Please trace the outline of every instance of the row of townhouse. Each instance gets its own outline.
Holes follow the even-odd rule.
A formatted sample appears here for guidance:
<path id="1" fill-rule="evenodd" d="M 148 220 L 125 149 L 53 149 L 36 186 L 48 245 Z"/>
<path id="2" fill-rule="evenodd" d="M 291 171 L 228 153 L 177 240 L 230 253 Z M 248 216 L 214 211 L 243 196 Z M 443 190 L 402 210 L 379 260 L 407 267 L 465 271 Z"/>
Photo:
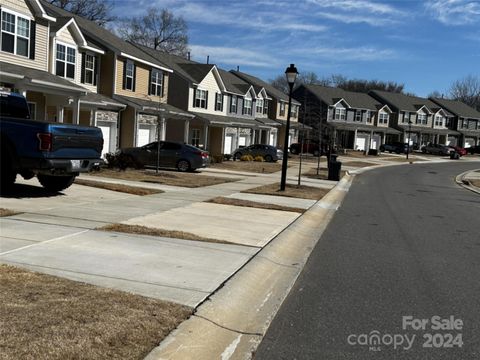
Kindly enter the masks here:
<path id="1" fill-rule="evenodd" d="M 396 141 L 409 142 L 416 150 L 430 142 L 434 143 L 467 147 L 473 146 L 480 143 L 480 113 L 462 102 L 440 98 L 423 98 L 396 93 L 381 91 L 371 91 L 367 94 L 342 90 L 342 89 L 317 85 L 301 85 L 294 93 L 294 97 L 302 104 L 303 108 L 299 120 L 314 128 L 314 135 L 335 147 L 367 151 L 371 149 L 379 149 L 380 145 Z"/>
<path id="2" fill-rule="evenodd" d="M 102 129 L 105 143 L 103 153 L 112 152 L 120 147 L 141 146 L 157 139 L 185 142 L 206 149 L 214 155 L 229 154 L 237 147 L 258 143 L 282 146 L 288 110 L 288 97 L 261 80 L 238 71 L 225 71 L 212 64 L 203 64 L 124 41 L 109 31 L 92 22 L 54 6 L 43 0 L 0 0 L 1 20 L 0 53 L 0 86 L 20 92 L 26 96 L 33 118 L 39 120 L 98 126 Z M 292 103 L 292 125 L 288 141 L 296 141 L 300 127 L 298 125 L 299 102 Z"/>

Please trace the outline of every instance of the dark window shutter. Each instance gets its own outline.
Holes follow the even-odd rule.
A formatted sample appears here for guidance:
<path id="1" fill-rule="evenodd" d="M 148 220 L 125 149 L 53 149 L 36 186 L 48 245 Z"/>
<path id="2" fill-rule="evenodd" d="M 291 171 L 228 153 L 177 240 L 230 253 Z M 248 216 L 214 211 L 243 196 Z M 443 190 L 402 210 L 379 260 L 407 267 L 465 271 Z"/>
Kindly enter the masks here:
<path id="1" fill-rule="evenodd" d="M 98 65 L 99 58 L 98 56 L 94 56 L 94 68 L 93 81 L 93 85 L 95 86 L 97 85 L 98 69 Z"/>
<path id="2" fill-rule="evenodd" d="M 122 89 L 126 90 L 126 73 L 127 67 L 127 63 L 126 59 L 123 63 L 123 76 Z"/>
<path id="3" fill-rule="evenodd" d="M 194 87 L 193 92 L 193 107 L 196 107 L 196 90 Z"/>
<path id="4" fill-rule="evenodd" d="M 205 109 L 209 108 L 208 107 L 208 91 L 204 92 L 206 93 L 205 98 Z"/>
<path id="5" fill-rule="evenodd" d="M 133 80 L 132 91 L 135 92 L 136 86 L 136 66 L 134 63 L 133 70 Z"/>
<path id="6" fill-rule="evenodd" d="M 153 86 L 152 79 L 152 69 L 150 69 L 149 72 L 148 89 L 148 95 L 151 95 L 152 93 L 152 84 Z"/>
<path id="7" fill-rule="evenodd" d="M 85 60 L 86 55 L 85 53 L 81 53 L 81 82 L 84 83 L 85 83 L 85 65 L 86 67 Z"/>
<path id="8" fill-rule="evenodd" d="M 30 49 L 29 58 L 33 60 L 34 58 L 35 60 L 35 51 L 36 43 L 35 45 L 36 39 L 36 25 L 35 21 L 30 21 Z"/>
<path id="9" fill-rule="evenodd" d="M 161 97 L 164 97 L 165 95 L 165 81 L 166 77 L 164 72 L 162 72 L 162 84 Z"/>
<path id="10" fill-rule="evenodd" d="M 246 114 L 245 113 L 245 100 L 246 99 L 242 98 L 242 107 L 241 105 L 242 111 L 242 115 Z"/>
<path id="11" fill-rule="evenodd" d="M 220 107 L 220 111 L 223 111 L 224 103 L 223 105 L 224 99 L 223 95 L 221 92 L 219 95 L 221 103 Z"/>

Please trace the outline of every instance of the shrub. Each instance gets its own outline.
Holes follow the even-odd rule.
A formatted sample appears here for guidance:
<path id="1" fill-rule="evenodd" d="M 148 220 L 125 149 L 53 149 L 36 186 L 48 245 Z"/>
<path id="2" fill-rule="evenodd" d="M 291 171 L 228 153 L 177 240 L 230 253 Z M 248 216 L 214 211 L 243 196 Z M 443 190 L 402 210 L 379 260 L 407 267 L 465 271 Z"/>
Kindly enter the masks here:
<path id="1" fill-rule="evenodd" d="M 243 161 L 252 161 L 254 160 L 253 156 L 249 155 L 245 155 L 241 156 L 240 160 Z"/>
<path id="2" fill-rule="evenodd" d="M 232 156 L 231 154 L 224 154 L 223 157 L 225 161 L 227 161 L 231 160 Z"/>
<path id="3" fill-rule="evenodd" d="M 210 162 L 211 164 L 222 163 L 223 161 L 223 155 L 213 155 L 211 156 L 210 157 Z"/>
<path id="4" fill-rule="evenodd" d="M 110 168 L 119 168 L 120 170 L 124 170 L 130 167 L 131 168 L 133 168 L 140 169 L 144 166 L 134 161 L 132 157 L 128 155 L 122 153 L 118 154 L 112 153 L 107 153 L 105 156 L 107 163 L 107 167 Z"/>
<path id="5" fill-rule="evenodd" d="M 264 160 L 263 156 L 258 155 L 258 157 L 257 155 L 254 159 L 255 162 L 263 162 Z"/>

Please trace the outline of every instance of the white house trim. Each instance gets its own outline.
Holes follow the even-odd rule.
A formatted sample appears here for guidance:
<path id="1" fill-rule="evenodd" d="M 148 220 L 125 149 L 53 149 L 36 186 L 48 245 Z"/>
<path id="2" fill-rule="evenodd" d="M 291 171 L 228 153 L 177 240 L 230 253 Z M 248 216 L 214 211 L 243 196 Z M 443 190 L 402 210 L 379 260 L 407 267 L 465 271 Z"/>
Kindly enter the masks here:
<path id="1" fill-rule="evenodd" d="M 341 99 L 332 105 L 332 106 L 336 108 L 339 103 L 342 102 L 348 107 L 346 108 L 352 108 L 348 103 L 347 101 L 342 98 Z"/>
<path id="2" fill-rule="evenodd" d="M 120 56 L 124 57 L 128 59 L 136 61 L 155 68 L 160 69 L 167 72 L 172 73 L 173 73 L 173 70 L 163 67 L 142 59 L 136 57 L 123 52 L 120 52 Z"/>
<path id="3" fill-rule="evenodd" d="M 88 46 L 87 42 L 80 29 L 73 18 L 71 18 L 67 23 L 55 32 L 53 32 L 49 35 L 52 37 L 55 37 L 60 33 L 64 31 L 71 25 L 73 25 L 73 31 L 75 34 L 77 38 L 77 45 L 79 45 L 83 47 Z"/>

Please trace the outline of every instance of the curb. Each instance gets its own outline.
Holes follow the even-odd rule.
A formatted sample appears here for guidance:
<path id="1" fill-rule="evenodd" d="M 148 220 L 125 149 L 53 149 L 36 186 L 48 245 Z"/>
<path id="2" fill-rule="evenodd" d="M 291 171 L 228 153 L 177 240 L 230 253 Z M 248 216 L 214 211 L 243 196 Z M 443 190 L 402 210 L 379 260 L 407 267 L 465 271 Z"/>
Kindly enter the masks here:
<path id="1" fill-rule="evenodd" d="M 466 178 L 467 175 L 472 172 L 479 171 L 480 169 L 476 169 L 478 170 L 470 170 L 460 174 L 455 177 L 455 182 L 460 186 L 475 193 L 480 194 L 480 188 L 477 187 L 472 185 Z"/>
<path id="2" fill-rule="evenodd" d="M 251 359 L 275 315 L 303 269 L 311 253 L 336 211 L 340 206 L 355 176 L 347 174 L 332 190 L 289 226 L 264 248 L 220 289 L 206 300 L 189 319 L 182 323 L 156 348 L 149 353 L 144 360 L 171 359 L 193 359 L 198 360 L 223 359 Z"/>

